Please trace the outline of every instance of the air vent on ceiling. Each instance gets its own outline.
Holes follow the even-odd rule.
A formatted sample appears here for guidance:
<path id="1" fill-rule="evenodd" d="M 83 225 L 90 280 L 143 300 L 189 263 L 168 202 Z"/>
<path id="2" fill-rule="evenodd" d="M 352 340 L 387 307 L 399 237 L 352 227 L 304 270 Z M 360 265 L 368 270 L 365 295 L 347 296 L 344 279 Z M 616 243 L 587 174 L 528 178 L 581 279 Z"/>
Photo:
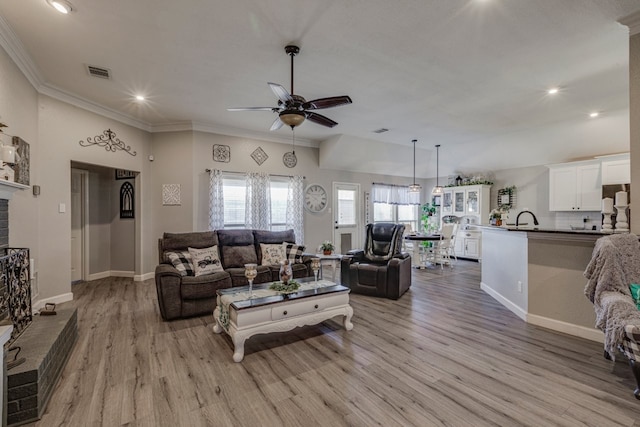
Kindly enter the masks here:
<path id="1" fill-rule="evenodd" d="M 381 128 L 376 130 L 375 130 L 372 132 L 379 134 L 386 132 L 387 132 L 390 130 L 385 128 Z"/>
<path id="2" fill-rule="evenodd" d="M 105 79 L 109 79 L 111 78 L 110 74 L 110 70 L 102 67 L 99 67 L 90 65 L 86 65 L 89 75 Z"/>

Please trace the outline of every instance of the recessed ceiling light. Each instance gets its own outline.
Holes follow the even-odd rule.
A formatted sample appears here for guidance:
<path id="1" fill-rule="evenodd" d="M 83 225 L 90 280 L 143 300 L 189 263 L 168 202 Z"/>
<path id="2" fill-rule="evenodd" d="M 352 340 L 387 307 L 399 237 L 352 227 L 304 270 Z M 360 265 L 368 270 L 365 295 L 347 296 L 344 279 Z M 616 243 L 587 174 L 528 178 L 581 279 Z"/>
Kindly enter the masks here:
<path id="1" fill-rule="evenodd" d="M 47 0 L 47 3 L 57 10 L 59 12 L 64 14 L 68 14 L 74 10 L 72 6 L 68 1 L 64 0 Z"/>
<path id="2" fill-rule="evenodd" d="M 557 94 L 559 90 L 557 87 L 553 87 L 555 88 L 551 88 L 548 90 L 548 94 Z"/>
<path id="3" fill-rule="evenodd" d="M 145 97 L 141 95 L 136 95 L 136 100 L 140 101 L 144 101 L 145 99 Z"/>
<path id="4" fill-rule="evenodd" d="M 590 117 L 593 118 L 595 118 L 599 116 L 599 113 L 597 112 L 592 112 L 591 114 L 590 112 Z"/>

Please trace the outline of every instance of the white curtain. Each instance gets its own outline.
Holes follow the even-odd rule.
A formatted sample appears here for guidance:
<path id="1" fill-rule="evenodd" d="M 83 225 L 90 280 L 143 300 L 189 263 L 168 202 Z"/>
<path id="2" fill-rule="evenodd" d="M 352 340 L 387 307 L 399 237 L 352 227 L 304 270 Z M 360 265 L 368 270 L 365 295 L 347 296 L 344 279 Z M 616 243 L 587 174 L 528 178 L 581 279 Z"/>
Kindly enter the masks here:
<path id="1" fill-rule="evenodd" d="M 413 193 L 409 191 L 409 187 L 396 185 L 374 183 L 372 186 L 372 203 L 384 203 L 396 205 L 420 205 L 420 193 Z"/>
<path id="2" fill-rule="evenodd" d="M 208 173 L 210 174 L 209 189 L 209 230 L 224 229 L 224 207 L 223 184 L 222 172 L 219 170 L 212 170 Z"/>
<path id="3" fill-rule="evenodd" d="M 293 229 L 297 241 L 292 243 L 304 244 L 304 212 L 303 208 L 304 202 L 304 193 L 303 176 L 292 176 L 289 180 L 287 206 L 286 216 L 287 228 Z"/>
<path id="4" fill-rule="evenodd" d="M 248 173 L 246 177 L 247 184 L 246 191 L 245 216 L 245 227 L 251 229 L 270 230 L 271 221 L 270 179 L 268 174 L 264 173 Z"/>

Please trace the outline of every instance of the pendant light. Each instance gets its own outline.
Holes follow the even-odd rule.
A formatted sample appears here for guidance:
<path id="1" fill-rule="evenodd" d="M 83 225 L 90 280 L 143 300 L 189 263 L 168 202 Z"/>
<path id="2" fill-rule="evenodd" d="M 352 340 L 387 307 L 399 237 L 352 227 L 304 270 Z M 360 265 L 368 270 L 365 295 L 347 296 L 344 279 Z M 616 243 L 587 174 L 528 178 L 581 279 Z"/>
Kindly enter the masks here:
<path id="1" fill-rule="evenodd" d="M 433 189 L 432 191 L 432 195 L 442 195 L 443 193 L 443 187 L 438 185 L 439 173 L 439 150 L 440 144 L 436 144 L 438 145 L 435 145 L 436 149 L 436 185 Z"/>
<path id="2" fill-rule="evenodd" d="M 415 151 L 415 146 L 417 141 L 415 138 L 413 141 L 412 139 L 413 147 L 413 184 L 409 186 L 409 192 L 412 193 L 417 193 L 421 192 L 421 186 L 415 182 L 415 162 L 416 158 Z"/>

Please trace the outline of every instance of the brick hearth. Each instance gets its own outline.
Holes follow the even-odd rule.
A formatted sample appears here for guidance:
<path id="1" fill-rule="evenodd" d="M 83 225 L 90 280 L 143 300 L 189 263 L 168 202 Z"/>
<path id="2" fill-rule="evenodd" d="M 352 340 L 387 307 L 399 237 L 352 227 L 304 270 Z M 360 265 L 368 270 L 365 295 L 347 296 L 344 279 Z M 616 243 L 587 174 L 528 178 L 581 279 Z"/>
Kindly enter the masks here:
<path id="1" fill-rule="evenodd" d="M 54 316 L 34 316 L 32 323 L 12 345 L 23 348 L 17 358 L 25 357 L 26 361 L 7 372 L 8 397 L 7 402 L 7 422 L 9 426 L 22 424 L 39 419 L 45 409 L 55 385 L 64 366 L 78 337 L 77 324 L 77 309 L 72 307 L 64 308 L 69 304 L 59 305 L 56 310 L 58 314 Z M 11 360 L 16 352 L 12 351 L 7 356 L 7 360 Z"/>

